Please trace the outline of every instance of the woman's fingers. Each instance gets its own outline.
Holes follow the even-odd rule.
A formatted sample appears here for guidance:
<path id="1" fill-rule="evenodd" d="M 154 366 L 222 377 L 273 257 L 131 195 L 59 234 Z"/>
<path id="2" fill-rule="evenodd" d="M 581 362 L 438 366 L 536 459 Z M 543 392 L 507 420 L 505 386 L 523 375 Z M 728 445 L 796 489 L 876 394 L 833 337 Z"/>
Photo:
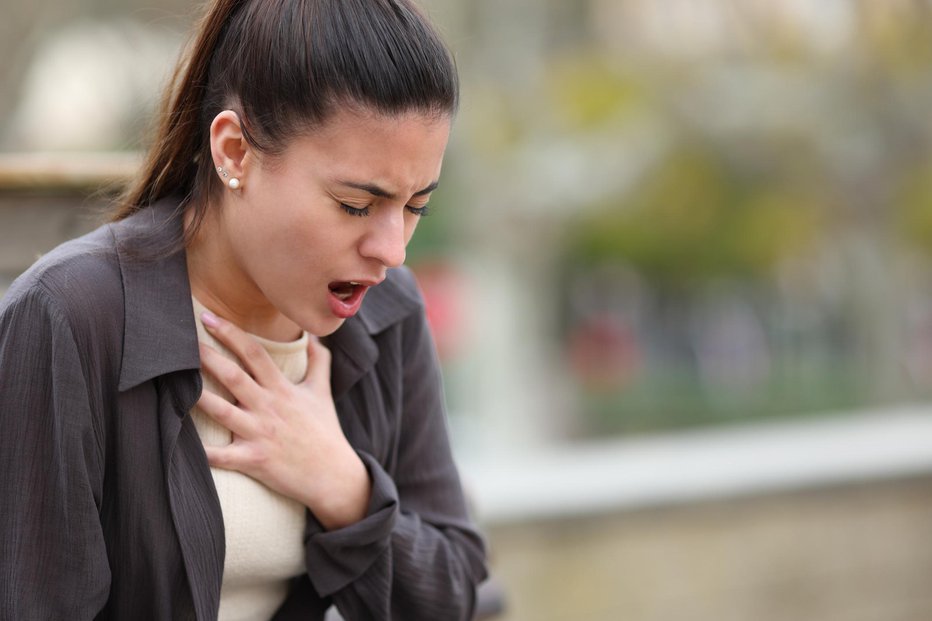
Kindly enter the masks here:
<path id="1" fill-rule="evenodd" d="M 257 423 L 254 417 L 215 393 L 205 389 L 197 403 L 200 410 L 235 435 L 240 437 L 249 438 L 255 436 Z"/>
<path id="2" fill-rule="evenodd" d="M 202 368 L 212 376 L 225 388 L 231 393 L 236 400 L 247 407 L 252 408 L 261 403 L 262 389 L 255 379 L 236 363 L 220 353 L 211 346 L 200 343 L 199 348 Z"/>
<path id="3" fill-rule="evenodd" d="M 202 313 L 201 319 L 208 332 L 229 349 L 242 363 L 251 376 L 262 386 L 271 386 L 282 377 L 280 372 L 266 350 L 261 345 L 258 341 L 232 323 L 217 317 L 210 311 Z"/>
<path id="4" fill-rule="evenodd" d="M 233 443 L 225 446 L 213 446 L 205 445 L 204 448 L 210 466 L 230 470 L 234 470 L 242 472 L 260 465 L 255 453 L 250 447 L 237 443 Z"/>
<path id="5" fill-rule="evenodd" d="M 306 375 L 303 383 L 314 388 L 324 388 L 329 392 L 330 384 L 331 352 L 319 341 L 318 337 L 310 336 L 308 346 L 308 363 Z"/>

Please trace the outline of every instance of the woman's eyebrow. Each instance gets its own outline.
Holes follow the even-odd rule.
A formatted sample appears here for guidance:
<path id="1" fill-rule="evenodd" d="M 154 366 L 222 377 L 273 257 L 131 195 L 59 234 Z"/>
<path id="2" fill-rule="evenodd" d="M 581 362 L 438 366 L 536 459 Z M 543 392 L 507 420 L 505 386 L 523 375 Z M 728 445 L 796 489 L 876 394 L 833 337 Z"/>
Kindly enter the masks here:
<path id="1" fill-rule="evenodd" d="M 364 191 L 375 196 L 392 200 L 396 198 L 394 194 L 384 189 L 377 185 L 369 183 L 361 183 L 350 181 L 340 181 L 339 183 L 344 186 Z M 432 192 L 438 187 L 440 181 L 434 181 L 425 188 L 414 193 L 413 196 L 423 196 Z"/>

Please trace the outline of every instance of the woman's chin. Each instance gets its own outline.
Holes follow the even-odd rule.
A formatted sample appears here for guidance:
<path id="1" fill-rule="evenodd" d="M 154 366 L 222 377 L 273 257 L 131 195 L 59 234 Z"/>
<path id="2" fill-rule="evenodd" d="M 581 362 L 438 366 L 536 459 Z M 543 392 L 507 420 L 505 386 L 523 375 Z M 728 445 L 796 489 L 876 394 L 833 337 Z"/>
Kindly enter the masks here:
<path id="1" fill-rule="evenodd" d="M 330 335 L 337 331 L 344 323 L 345 319 L 337 317 L 331 317 L 323 320 L 318 319 L 310 323 L 303 329 L 309 334 L 318 337 L 325 337 Z"/>

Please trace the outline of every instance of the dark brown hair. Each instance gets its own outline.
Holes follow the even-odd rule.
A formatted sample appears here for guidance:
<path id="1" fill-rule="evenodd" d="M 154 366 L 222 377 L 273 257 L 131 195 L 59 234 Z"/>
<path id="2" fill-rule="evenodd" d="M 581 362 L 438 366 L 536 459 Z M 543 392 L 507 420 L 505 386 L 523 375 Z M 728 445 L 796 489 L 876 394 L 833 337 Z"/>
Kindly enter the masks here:
<path id="1" fill-rule="evenodd" d="M 194 228 L 202 221 L 211 194 L 218 186 L 210 150 L 209 127 L 215 115 L 230 108 L 239 114 L 244 136 L 251 146 L 272 156 L 283 151 L 290 139 L 323 123 L 340 107 L 350 106 L 391 116 L 411 111 L 440 116 L 455 113 L 458 100 L 458 82 L 453 58 L 428 20 L 410 0 L 213 0 L 201 21 L 192 46 L 177 68 L 163 99 L 157 133 L 139 178 L 122 199 L 111 217 L 117 221 L 167 196 L 177 196 L 195 209 Z"/>

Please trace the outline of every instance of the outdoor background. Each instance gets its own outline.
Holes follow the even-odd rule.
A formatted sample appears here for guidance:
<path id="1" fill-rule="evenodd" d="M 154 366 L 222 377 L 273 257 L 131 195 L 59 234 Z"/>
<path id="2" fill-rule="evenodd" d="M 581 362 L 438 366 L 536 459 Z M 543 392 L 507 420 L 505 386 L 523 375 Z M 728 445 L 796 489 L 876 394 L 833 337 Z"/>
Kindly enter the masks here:
<path id="1" fill-rule="evenodd" d="M 511 620 L 786 619 L 920 621 L 932 618 L 928 580 L 932 567 L 932 447 L 929 404 L 932 389 L 932 1 L 915 0 L 424 0 L 455 53 L 462 80 L 462 100 L 440 186 L 410 248 L 408 261 L 420 278 L 443 361 L 453 436 L 477 514 L 489 533 L 493 565 Z M 0 0 L 0 162 L 46 161 L 49 167 L 115 161 L 142 148 L 156 100 L 199 5 L 179 0 Z M 86 185 L 26 185 L 0 168 L 0 194 L 0 291 L 41 251 L 93 225 L 87 216 L 102 199 Z"/>

